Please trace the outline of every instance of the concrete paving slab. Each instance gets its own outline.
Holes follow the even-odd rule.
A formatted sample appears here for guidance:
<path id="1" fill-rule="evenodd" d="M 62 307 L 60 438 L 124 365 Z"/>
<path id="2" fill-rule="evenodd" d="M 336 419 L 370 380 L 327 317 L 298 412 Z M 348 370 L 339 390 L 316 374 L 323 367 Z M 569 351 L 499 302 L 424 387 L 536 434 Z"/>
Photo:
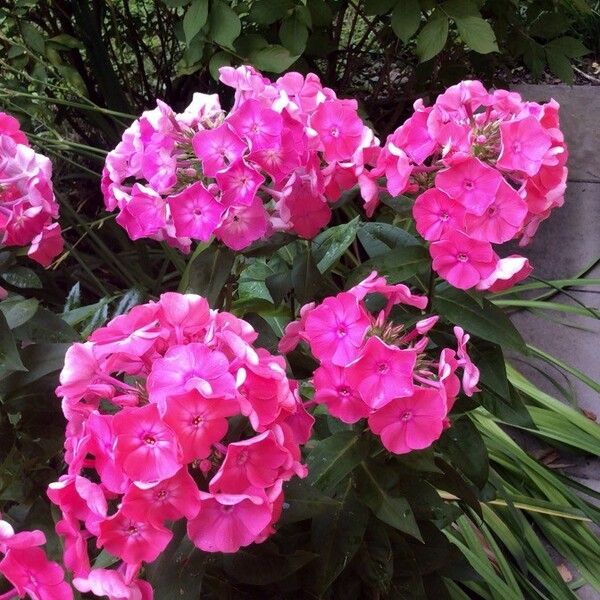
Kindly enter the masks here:
<path id="1" fill-rule="evenodd" d="M 561 104 L 561 127 L 564 131 L 570 154 L 568 165 L 571 180 L 600 182 L 600 86 L 583 86 L 518 84 L 514 86 L 514 90 L 522 94 L 524 99 L 535 101 L 546 101 L 553 98 Z"/>

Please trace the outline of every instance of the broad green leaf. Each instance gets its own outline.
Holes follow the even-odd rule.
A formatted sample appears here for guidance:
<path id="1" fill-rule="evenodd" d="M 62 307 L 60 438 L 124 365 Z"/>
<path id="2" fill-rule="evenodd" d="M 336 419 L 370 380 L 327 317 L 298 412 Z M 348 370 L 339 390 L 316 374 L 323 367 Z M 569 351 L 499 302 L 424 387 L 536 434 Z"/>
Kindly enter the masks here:
<path id="1" fill-rule="evenodd" d="M 389 494 L 386 487 L 385 472 L 383 468 L 376 468 L 367 461 L 362 461 L 358 467 L 356 478 L 358 495 L 361 501 L 368 505 L 376 516 L 382 521 L 393 527 L 418 539 L 422 539 L 420 531 L 411 507 L 407 499 L 403 497 L 396 497 Z"/>
<path id="2" fill-rule="evenodd" d="M 357 236 L 370 258 L 373 258 L 387 254 L 390 250 L 408 246 L 421 246 L 419 240 L 412 235 L 401 228 L 387 223 L 369 222 L 371 223 L 360 223 Z"/>
<path id="3" fill-rule="evenodd" d="M 366 15 L 383 15 L 390 11 L 394 5 L 398 0 L 365 0 L 363 9 Z"/>
<path id="4" fill-rule="evenodd" d="M 284 47 L 287 48 L 292 55 L 298 55 L 302 54 L 306 47 L 306 43 L 308 38 L 308 29 L 304 23 L 294 15 L 292 15 L 283 20 L 279 30 L 279 37 Z"/>
<path id="5" fill-rule="evenodd" d="M 243 56 L 246 56 L 253 52 L 264 48 L 269 45 L 264 36 L 256 33 L 248 33 L 242 35 L 236 39 L 234 46 L 235 45 L 236 52 Z"/>
<path id="6" fill-rule="evenodd" d="M 571 84 L 573 81 L 573 70 L 569 58 L 559 51 L 550 47 L 546 46 L 545 53 L 549 68 L 552 72 L 556 76 L 566 83 Z"/>
<path id="7" fill-rule="evenodd" d="M 468 333 L 495 343 L 504 348 L 510 348 L 527 355 L 527 349 L 525 343 L 520 334 L 505 313 L 484 298 L 481 306 L 470 296 L 463 291 L 452 288 L 448 288 L 442 291 L 437 291 L 433 303 L 433 311 L 442 316 L 450 322 L 460 326 Z"/>
<path id="8" fill-rule="evenodd" d="M 421 246 L 408 246 L 401 248 L 397 248 L 388 252 L 388 253 L 369 260 L 365 262 L 351 273 L 347 283 L 347 287 L 357 284 L 375 270 L 381 275 L 385 275 L 390 283 L 396 283 L 407 280 L 420 270 L 429 264 L 429 256 L 426 249 Z"/>
<path id="9" fill-rule="evenodd" d="M 43 287 L 40 279 L 34 271 L 26 267 L 19 266 L 15 266 L 4 272 L 1 275 L 4 280 L 11 285 L 23 289 L 40 289 Z"/>
<path id="10" fill-rule="evenodd" d="M 21 21 L 21 35 L 28 47 L 36 53 L 43 55 L 45 48 L 45 42 L 43 37 L 36 27 L 31 23 L 27 21 Z"/>
<path id="11" fill-rule="evenodd" d="M 235 253 L 223 246 L 219 245 L 213 243 L 189 263 L 189 283 L 184 291 L 200 294 L 207 299 L 211 307 L 216 308 L 216 303 L 222 290 L 230 275 L 235 259 Z"/>
<path id="12" fill-rule="evenodd" d="M 543 13 L 536 19 L 529 29 L 529 33 L 534 36 L 544 39 L 552 39 L 565 33 L 570 28 L 572 21 L 561 11 L 552 11 Z"/>
<path id="13" fill-rule="evenodd" d="M 14 337 L 20 341 L 47 343 L 53 342 L 55 343 L 79 341 L 80 337 L 78 333 L 60 317 L 49 310 L 40 306 L 34 315 L 26 322 L 13 330 Z"/>
<path id="14" fill-rule="evenodd" d="M 467 17 L 470 16 L 481 16 L 476 2 L 473 0 L 445 0 L 441 6 L 442 10 L 449 16 L 454 19 Z"/>
<path id="15" fill-rule="evenodd" d="M 421 8 L 418 0 L 399 0 L 396 4 L 391 17 L 391 27 L 394 32 L 402 42 L 407 43 L 410 39 L 417 31 L 421 22 Z"/>
<path id="16" fill-rule="evenodd" d="M 81 306 L 81 287 L 78 281 L 71 289 L 68 294 L 63 308 L 63 312 L 68 312 Z"/>
<path id="17" fill-rule="evenodd" d="M 0 302 L 0 310 L 3 314 L 7 322 L 9 328 L 13 329 L 25 323 L 34 316 L 38 308 L 39 302 L 33 298 L 27 299 L 10 297 L 9 299 Z"/>
<path id="18" fill-rule="evenodd" d="M 311 518 L 320 513 L 337 505 L 337 501 L 319 491 L 317 487 L 311 485 L 304 479 L 300 479 L 296 477 L 285 484 L 284 489 L 285 498 L 284 502 L 282 515 L 280 521 L 282 524 L 293 523 Z"/>
<path id="19" fill-rule="evenodd" d="M 225 572 L 234 579 L 245 584 L 263 586 L 272 584 L 288 578 L 316 558 L 317 554 L 303 550 L 299 550 L 289 555 L 283 555 L 266 548 L 262 545 L 254 545 L 247 548 L 243 548 L 232 554 L 223 555 L 223 564 Z"/>
<path id="20" fill-rule="evenodd" d="M 209 64 L 209 71 L 214 80 L 218 81 L 220 76 L 219 69 L 224 66 L 230 66 L 232 57 L 231 54 L 225 51 L 220 51 L 212 55 L 210 59 Z"/>
<path id="21" fill-rule="evenodd" d="M 273 299 L 265 282 L 268 276 L 273 275 L 276 271 L 265 258 L 255 260 L 241 272 L 238 282 L 238 298 L 241 300 L 264 300 L 273 304 Z"/>
<path id="22" fill-rule="evenodd" d="M 221 0 L 213 0 L 209 18 L 210 26 L 210 34 L 214 42 L 222 46 L 228 47 L 232 47 L 233 43 L 240 34 L 241 30 L 241 22 L 239 16 L 226 4 Z"/>
<path id="23" fill-rule="evenodd" d="M 25 371 L 26 369 L 21 360 L 12 334 L 4 314 L 0 312 L 0 370 L 13 371 Z"/>
<path id="24" fill-rule="evenodd" d="M 359 226 L 359 217 L 355 217 L 351 222 L 328 228 L 317 236 L 313 241 L 312 248 L 314 258 L 317 263 L 318 269 L 323 273 L 333 266 L 355 239 Z"/>
<path id="25" fill-rule="evenodd" d="M 360 547 L 367 525 L 369 517 L 369 509 L 358 500 L 354 491 L 352 479 L 348 478 L 345 482 L 341 491 L 336 498 L 339 504 L 317 516 L 312 520 L 311 535 L 311 541 L 314 551 L 318 553 L 319 557 L 313 564 L 314 570 L 311 570 L 311 576 L 308 580 L 310 588 L 320 597 L 332 584 L 349 564 Z"/>
<path id="26" fill-rule="evenodd" d="M 270 0 L 255 0 L 252 4 L 249 15 L 250 21 L 260 25 L 269 25 L 283 18 L 293 6 L 293 2 L 290 0 L 278 0 L 274 2 Z"/>
<path id="27" fill-rule="evenodd" d="M 288 49 L 280 45 L 275 44 L 251 53 L 249 57 L 250 61 L 257 69 L 277 74 L 286 70 L 298 59 L 298 55 L 291 55 Z"/>
<path id="28" fill-rule="evenodd" d="M 490 24 L 481 17 L 473 16 L 468 16 L 455 19 L 458 31 L 465 44 L 480 54 L 485 54 L 499 51 L 494 32 Z"/>
<path id="29" fill-rule="evenodd" d="M 172 8 L 176 8 L 185 6 L 189 4 L 190 0 L 162 0 L 163 3 L 168 7 Z"/>
<path id="30" fill-rule="evenodd" d="M 437 444 L 437 448 L 443 452 L 457 469 L 480 489 L 484 487 L 488 480 L 489 470 L 489 461 L 487 451 L 481 435 L 471 420 L 467 415 L 452 421 L 452 426 L 444 432 Z"/>
<path id="31" fill-rule="evenodd" d="M 308 457 L 309 474 L 307 480 L 311 484 L 324 491 L 333 490 L 366 456 L 369 449 L 369 442 L 368 437 L 357 432 L 351 431 L 340 431 L 320 441 L 311 452 Z"/>
<path id="32" fill-rule="evenodd" d="M 62 46 L 73 49 L 76 48 L 82 49 L 84 46 L 82 42 L 78 39 L 71 35 L 63 33 L 49 39 L 48 42 L 53 42 Z"/>
<path id="33" fill-rule="evenodd" d="M 328 4 L 322 0 L 307 0 L 306 4 L 310 12 L 313 27 L 327 27 L 332 24 L 333 16 L 332 11 Z"/>
<path id="34" fill-rule="evenodd" d="M 394 554 L 387 530 L 387 525 L 375 518 L 371 518 L 365 532 L 359 556 L 361 568 L 359 575 L 367 584 L 375 588 L 384 590 L 388 589 L 390 581 L 393 575 L 393 564 Z"/>
<path id="35" fill-rule="evenodd" d="M 189 45 L 192 40 L 206 24 L 208 17 L 208 0 L 192 0 L 192 1 L 183 18 L 183 30 L 186 43 Z"/>
<path id="36" fill-rule="evenodd" d="M 309 250 L 298 253 L 294 259 L 291 274 L 291 280 L 295 297 L 302 303 L 306 303 L 314 300 L 318 300 L 330 295 L 336 294 L 339 291 L 331 281 L 319 271 L 311 252 Z"/>
<path id="37" fill-rule="evenodd" d="M 448 18 L 444 15 L 436 11 L 420 32 L 418 36 L 415 51 L 421 63 L 425 62 L 436 56 L 444 47 L 446 43 L 448 35 Z"/>

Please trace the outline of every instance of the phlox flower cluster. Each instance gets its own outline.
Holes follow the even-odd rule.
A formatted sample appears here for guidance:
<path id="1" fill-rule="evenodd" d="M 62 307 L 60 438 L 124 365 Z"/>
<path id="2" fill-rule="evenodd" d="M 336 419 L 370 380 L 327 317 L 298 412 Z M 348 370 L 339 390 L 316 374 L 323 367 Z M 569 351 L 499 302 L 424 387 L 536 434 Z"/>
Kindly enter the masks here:
<path id="1" fill-rule="evenodd" d="M 102 180 L 102 189 L 108 210 L 120 210 L 117 219 L 132 239 L 149 238 L 161 240 L 187 253 L 192 240 L 208 241 L 213 235 L 233 250 L 240 250 L 276 231 L 290 231 L 304 238 L 313 238 L 331 219 L 330 204 L 339 198 L 343 191 L 359 184 L 366 199 L 377 193 L 376 185 L 365 167 L 377 159 L 378 142 L 359 117 L 356 100 L 341 100 L 313 74 L 287 73 L 274 83 L 247 65 L 238 68 L 222 67 L 220 73 L 221 82 L 235 89 L 235 102 L 229 113 L 222 109 L 217 95 L 195 94 L 191 104 L 179 115 L 159 100 L 155 109 L 146 112 L 126 130 L 120 143 L 107 157 Z"/>
<path id="2" fill-rule="evenodd" d="M 300 319 L 288 325 L 280 344 L 280 351 L 289 352 L 301 341 L 307 342 L 313 356 L 321 362 L 314 374 L 315 401 L 326 405 L 331 414 L 348 424 L 367 418 L 372 433 L 379 435 L 384 446 L 393 453 L 402 454 L 428 447 L 439 438 L 448 421 L 447 416 L 459 393 L 461 385 L 457 370 L 462 369 L 462 388 L 469 397 L 477 390 L 479 372 L 467 353 L 468 335 L 459 327 L 454 328 L 458 349 L 444 348 L 431 352 L 428 333 L 438 321 L 438 316 L 427 316 L 409 327 L 390 321 L 390 313 L 396 305 L 426 309 L 427 297 L 413 294 L 404 284 L 390 285 L 374 271 L 367 279 L 349 290 L 327 298 L 318 306 L 311 302 L 301 308 Z M 375 314 L 369 312 L 365 299 L 374 294 L 385 298 L 385 307 Z"/>
<path id="3" fill-rule="evenodd" d="M 559 124 L 559 105 L 554 99 L 545 104 L 523 101 L 518 93 L 501 90 L 490 92 L 478 81 L 464 81 L 447 89 L 430 108 L 419 99 L 414 106 L 414 114 L 388 138 L 379 158 L 378 172 L 387 177 L 387 189 L 393 196 L 405 193 L 417 195 L 413 210 L 417 230 L 429 242 L 434 270 L 454 287 L 498 290 L 506 288 L 528 276 L 531 270 L 527 260 L 517 255 L 499 258 L 492 246 L 520 238 L 520 245 L 526 245 L 553 209 L 563 204 L 567 173 L 567 150 Z"/>
<path id="4" fill-rule="evenodd" d="M 164 293 L 157 302 L 140 305 L 94 332 L 85 343 L 75 343 L 67 352 L 57 391 L 68 421 L 65 442 L 67 473 L 49 486 L 48 495 L 63 513 L 56 530 L 64 538 L 64 563 L 74 574 L 75 588 L 114 598 L 148 599 L 153 595 L 147 583 L 137 579 L 141 564 L 154 561 L 173 537 L 168 523 L 186 518 L 188 536 L 197 547 L 208 552 L 234 552 L 243 546 L 263 541 L 272 533 L 283 506 L 283 483 L 296 475 L 304 477 L 307 469 L 301 462 L 300 447 L 310 436 L 313 420 L 300 402 L 296 382 L 287 379 L 284 359 L 252 346 L 258 335 L 248 323 L 227 312 L 211 310 L 203 296 Z M 87 549 L 89 539 L 122 561 L 115 570 L 92 569 Z"/>
<path id="5" fill-rule="evenodd" d="M 54 196 L 51 179 L 52 167 L 50 160 L 32 149 L 17 120 L 8 114 L 0 112 L 0 246 L 29 246 L 28 256 L 46 268 L 62 250 L 64 245 L 59 224 L 53 221 L 58 217 L 59 208 Z"/>
<path id="6" fill-rule="evenodd" d="M 64 580 L 64 572 L 60 565 L 49 560 L 45 552 L 41 547 L 47 542 L 44 533 L 38 530 L 15 533 L 13 528 L 7 521 L 0 519 L 0 554 L 4 555 L 0 563 L 0 573 L 14 588 L 2 594 L 2 598 L 9 599 L 28 596 L 34 600 L 73 600 L 73 593 L 71 588 Z"/>

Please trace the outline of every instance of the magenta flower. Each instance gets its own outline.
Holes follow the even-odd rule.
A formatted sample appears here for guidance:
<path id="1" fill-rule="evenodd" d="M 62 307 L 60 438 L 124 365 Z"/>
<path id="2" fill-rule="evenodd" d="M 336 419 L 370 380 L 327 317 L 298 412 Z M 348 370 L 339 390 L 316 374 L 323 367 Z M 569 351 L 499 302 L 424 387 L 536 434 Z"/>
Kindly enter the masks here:
<path id="1" fill-rule="evenodd" d="M 278 205 L 279 210 L 284 221 L 288 223 L 293 231 L 305 239 L 312 239 L 329 221 L 331 217 L 331 210 L 324 196 L 317 193 L 309 181 L 295 179 L 292 183 L 287 186 Z"/>
<path id="2" fill-rule="evenodd" d="M 126 515 L 122 507 L 118 512 L 100 524 L 100 534 L 97 541 L 99 547 L 103 547 L 112 554 L 120 558 L 130 565 L 136 565 L 142 562 L 153 562 L 167 546 L 173 535 L 169 529 L 152 523 L 146 519 L 138 520 L 133 519 Z"/>
<path id="3" fill-rule="evenodd" d="M 232 553 L 257 540 L 259 536 L 272 520 L 272 508 L 265 498 L 258 496 L 246 494 L 209 494 L 201 491 L 202 504 L 201 509 L 197 517 L 188 523 L 188 535 L 197 547 L 208 552 L 217 552 Z"/>
<path id="4" fill-rule="evenodd" d="M 364 346 L 358 358 L 348 366 L 346 375 L 349 384 L 358 390 L 361 397 L 368 406 L 374 409 L 380 408 L 395 398 L 408 396 L 413 393 L 413 371 L 416 360 L 416 351 L 412 349 L 402 349 L 387 344 L 377 337 L 370 337 Z"/>
<path id="5" fill-rule="evenodd" d="M 257 100 L 249 99 L 241 105 L 238 108 L 226 121 L 240 137 L 246 138 L 252 150 L 261 150 L 267 148 L 274 147 L 280 144 L 281 133 L 283 124 L 281 115 L 273 110 L 266 108 Z"/>
<path id="6" fill-rule="evenodd" d="M 437 389 L 427 388 L 415 388 L 414 393 L 408 397 L 394 399 L 390 402 L 370 415 L 368 422 L 372 431 L 380 436 L 383 444 L 388 450 L 396 454 L 403 454 L 416 450 L 427 448 L 441 436 L 446 415 L 446 403 L 444 395 Z"/>
<path id="7" fill-rule="evenodd" d="M 477 215 L 482 215 L 489 206 L 493 203 L 502 178 L 499 172 L 476 158 L 471 157 L 455 163 L 447 169 L 439 171 L 435 180 L 435 186 L 462 204 L 468 212 Z"/>
<path id="8" fill-rule="evenodd" d="M 125 229 L 132 240 L 136 240 L 145 237 L 157 236 L 165 226 L 166 222 L 166 211 L 167 205 L 164 199 L 156 192 L 150 188 L 135 183 L 132 190 L 131 198 L 117 217 L 116 221 Z"/>
<path id="9" fill-rule="evenodd" d="M 349 160 L 359 146 L 363 135 L 364 126 L 355 109 L 343 101 L 337 100 L 320 104 L 310 119 L 310 125 L 318 134 L 319 140 L 323 147 L 326 160 L 331 161 L 342 161 Z"/>
<path id="10" fill-rule="evenodd" d="M 232 205 L 239 205 L 248 206 L 252 204 L 259 186 L 264 182 L 264 177 L 255 169 L 250 166 L 241 158 L 234 162 L 226 169 L 219 171 L 216 175 L 217 182 L 222 190 L 222 201 L 225 207 Z"/>
<path id="11" fill-rule="evenodd" d="M 531 176 L 535 175 L 539 170 L 545 155 L 552 145 L 551 136 L 534 116 L 530 116 L 517 120 L 500 123 L 502 146 L 497 163 L 498 168 L 510 171 L 520 171 Z"/>
<path id="12" fill-rule="evenodd" d="M 219 224 L 225 209 L 206 189 L 199 181 L 177 194 L 168 197 L 168 203 L 178 237 L 189 237 L 197 240 L 208 241 Z"/>
<path id="13" fill-rule="evenodd" d="M 137 579 L 131 581 L 118 571 L 106 569 L 98 569 L 96 568 L 91 570 L 84 576 L 74 578 L 73 583 L 74 587 L 79 591 L 84 593 L 90 592 L 96 596 L 101 597 L 107 596 L 111 600 L 153 600 L 153 591 L 151 587 L 147 582 Z"/>
<path id="14" fill-rule="evenodd" d="M 166 401 L 164 420 L 176 434 L 183 451 L 183 462 L 188 463 L 196 459 L 207 458 L 210 454 L 212 445 L 220 441 L 226 435 L 228 428 L 227 417 L 234 415 L 239 411 L 239 404 L 234 399 L 206 399 L 196 389 L 182 395 L 169 395 Z"/>
<path id="15" fill-rule="evenodd" d="M 321 305 L 310 312 L 306 318 L 305 335 L 314 355 L 321 360 L 330 360 L 334 365 L 344 366 L 348 364 L 358 356 L 359 350 L 370 324 L 368 315 L 355 296 L 349 293 L 343 292 L 334 297 L 326 298 Z"/>
<path id="16" fill-rule="evenodd" d="M 243 154 L 247 151 L 247 146 L 237 134 L 227 123 L 224 123 L 217 128 L 198 131 L 194 136 L 192 140 L 193 149 L 197 157 L 202 160 L 202 169 L 204 174 L 209 177 L 215 177 L 217 172 L 225 169 L 231 164 L 242 158 Z"/>
<path id="17" fill-rule="evenodd" d="M 347 382 L 347 368 L 326 363 L 314 371 L 315 401 L 326 405 L 330 413 L 345 423 L 354 423 L 370 414 L 370 408 L 364 401 L 356 389 Z"/>
<path id="18" fill-rule="evenodd" d="M 181 468 L 181 450 L 174 432 L 164 424 L 160 418 L 157 406 L 152 403 L 143 407 L 126 408 L 119 412 L 114 418 L 115 448 L 115 461 L 132 480 L 143 483 L 153 483 L 173 476 Z"/>
<path id="19" fill-rule="evenodd" d="M 447 232 L 464 228 L 465 210 L 461 204 L 436 188 L 431 188 L 418 196 L 413 207 L 413 216 L 415 220 L 417 230 L 422 237 L 429 241 L 436 241 L 443 237 Z"/>
<path id="20" fill-rule="evenodd" d="M 216 238 L 222 241 L 225 245 L 234 250 L 242 250 L 248 246 L 253 242 L 262 238 L 266 235 L 268 228 L 268 215 L 260 199 L 256 198 L 249 206 L 232 206 L 228 208 L 222 221 L 218 228 L 214 231 Z"/>
<path id="21" fill-rule="evenodd" d="M 488 242 L 474 240 L 461 231 L 452 231 L 444 238 L 431 244 L 430 252 L 433 259 L 432 268 L 452 285 L 460 289 L 468 289 L 473 287 L 493 273 L 499 259 Z"/>

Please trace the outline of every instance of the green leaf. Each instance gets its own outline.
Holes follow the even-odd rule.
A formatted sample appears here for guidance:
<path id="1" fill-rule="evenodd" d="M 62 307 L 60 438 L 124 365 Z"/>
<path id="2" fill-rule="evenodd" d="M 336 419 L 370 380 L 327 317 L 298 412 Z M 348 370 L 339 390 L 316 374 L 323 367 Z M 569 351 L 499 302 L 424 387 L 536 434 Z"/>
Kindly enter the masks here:
<path id="1" fill-rule="evenodd" d="M 269 25 L 284 18 L 288 12 L 293 6 L 293 2 L 290 0 L 277 0 L 277 2 L 273 2 L 272 0 L 257 0 L 252 3 L 249 15 L 250 21 L 260 25 Z"/>
<path id="2" fill-rule="evenodd" d="M 192 0 L 192 2 L 185 14 L 183 20 L 183 30 L 186 43 L 189 45 L 192 40 L 206 24 L 208 17 L 208 0 Z"/>
<path id="3" fill-rule="evenodd" d="M 371 223 L 361 223 L 357 234 L 360 241 L 370 258 L 378 257 L 387 254 L 390 250 L 410 246 L 421 246 L 419 240 L 401 228 L 387 223 L 369 222 Z"/>
<path id="4" fill-rule="evenodd" d="M 12 334 L 4 314 L 0 312 L 0 370 L 15 371 L 25 371 L 26 369 L 21 360 Z"/>
<path id="5" fill-rule="evenodd" d="M 81 306 L 81 287 L 78 281 L 71 289 L 68 294 L 63 308 L 63 313 L 71 311 Z"/>
<path id="6" fill-rule="evenodd" d="M 443 452 L 457 469 L 480 489 L 487 484 L 489 473 L 489 461 L 487 451 L 481 435 L 469 417 L 465 416 L 452 421 L 452 426 L 444 432 L 437 444 L 437 448 Z"/>
<path id="7" fill-rule="evenodd" d="M 473 16 L 468 16 L 455 19 L 458 31 L 465 44 L 475 51 L 481 54 L 485 54 L 499 51 L 494 32 L 490 24 L 481 17 Z"/>
<path id="8" fill-rule="evenodd" d="M 360 547 L 367 525 L 369 517 L 369 511 L 366 506 L 359 501 L 354 492 L 352 479 L 350 477 L 344 484 L 342 491 L 336 498 L 339 502 L 337 506 L 315 517 L 312 522 L 311 533 L 311 542 L 315 552 L 319 552 L 319 558 L 314 564 L 314 570 L 311 577 L 307 579 L 311 588 L 320 597 L 338 577 L 350 562 Z"/>
<path id="9" fill-rule="evenodd" d="M 439 314 L 452 323 L 460 326 L 468 333 L 498 344 L 504 348 L 510 348 L 527 355 L 527 349 L 524 341 L 520 334 L 505 313 L 484 298 L 481 306 L 470 296 L 463 291 L 452 288 L 448 288 L 442 292 L 438 291 L 434 297 L 433 312 Z"/>
<path id="10" fill-rule="evenodd" d="M 442 10 L 449 16 L 454 19 L 472 16 L 476 17 L 481 16 L 476 3 L 472 0 L 446 0 L 441 6 Z"/>
<path id="11" fill-rule="evenodd" d="M 579 58 L 590 53 L 590 50 L 578 39 L 568 36 L 564 36 L 553 40 L 546 45 L 546 49 L 550 48 L 554 51 L 561 53 L 570 58 Z"/>
<path id="12" fill-rule="evenodd" d="M 548 66 L 552 73 L 566 83 L 571 84 L 573 81 L 573 71 L 570 60 L 562 53 L 546 46 L 545 51 Z"/>
<path id="13" fill-rule="evenodd" d="M 250 61 L 257 69 L 277 74 L 281 73 L 287 69 L 298 59 L 298 55 L 291 55 L 289 50 L 280 45 L 271 45 L 267 47 L 251 53 L 249 57 Z"/>
<path id="14" fill-rule="evenodd" d="M 391 17 L 391 27 L 394 32 L 403 43 L 407 43 L 411 37 L 415 34 L 418 29 L 421 22 L 421 8 L 418 0 L 399 0 L 396 4 Z"/>
<path id="15" fill-rule="evenodd" d="M 243 56 L 246 56 L 253 52 L 264 48 L 269 45 L 264 36 L 256 33 L 249 33 L 239 36 L 235 42 L 235 46 L 236 52 Z"/>
<path id="16" fill-rule="evenodd" d="M 77 48 L 80 49 L 84 48 L 84 44 L 78 39 L 71 35 L 63 33 L 49 39 L 48 42 L 53 42 L 62 46 L 73 49 Z"/>
<path id="17" fill-rule="evenodd" d="M 308 30 L 306 25 L 294 15 L 293 15 L 283 20 L 279 30 L 279 37 L 284 47 L 288 49 L 292 55 L 298 55 L 302 54 L 306 47 L 306 43 L 308 38 Z"/>
<path id="18" fill-rule="evenodd" d="M 384 468 L 375 466 L 363 460 L 357 470 L 357 490 L 360 500 L 369 506 L 377 518 L 391 526 L 418 539 L 422 540 L 420 531 L 413 512 L 407 499 L 403 497 L 394 497 L 388 493 L 386 485 L 386 473 Z"/>
<path id="19" fill-rule="evenodd" d="M 60 317 L 49 310 L 40 306 L 32 318 L 23 324 L 13 330 L 15 338 L 21 341 L 30 342 L 48 343 L 52 342 L 57 343 L 79 341 L 80 337 L 78 333 Z"/>
<path id="20" fill-rule="evenodd" d="M 340 431 L 320 441 L 311 452 L 308 457 L 309 474 L 307 480 L 311 484 L 324 491 L 333 490 L 366 456 L 369 449 L 369 442 L 368 437 L 357 432 L 351 431 Z"/>
<path id="21" fill-rule="evenodd" d="M 190 0 L 162 0 L 163 3 L 168 7 L 172 8 L 176 8 L 185 6 L 189 4 Z"/>
<path id="22" fill-rule="evenodd" d="M 233 554 L 223 555 L 223 566 L 226 573 L 234 579 L 244 584 L 262 586 L 273 584 L 288 578 L 316 558 L 317 554 L 303 550 L 297 550 L 294 554 L 284 555 L 268 550 L 262 545 L 255 545 L 247 548 L 242 548 Z"/>
<path id="23" fill-rule="evenodd" d="M 10 298 L 0 303 L 0 310 L 3 314 L 7 322 L 9 328 L 13 329 L 25 323 L 34 316 L 38 308 L 39 301 L 33 298 L 26 299 L 20 298 Z"/>
<path id="24" fill-rule="evenodd" d="M 21 30 L 22 38 L 30 49 L 43 56 L 45 49 L 45 42 L 43 37 L 36 27 L 27 21 L 21 21 Z"/>
<path id="25" fill-rule="evenodd" d="M 373 258 L 363 263 L 351 273 L 346 285 L 349 287 L 359 282 L 375 270 L 381 275 L 385 275 L 388 279 L 389 283 L 396 283 L 407 280 L 414 275 L 421 269 L 429 264 L 430 259 L 426 249 L 421 246 L 408 246 L 393 250 L 384 255 Z"/>
<path id="26" fill-rule="evenodd" d="M 222 46 L 228 47 L 232 47 L 234 42 L 240 34 L 241 30 L 241 22 L 239 16 L 226 4 L 220 0 L 214 0 L 210 14 L 210 34 L 214 42 Z"/>
<path id="27" fill-rule="evenodd" d="M 363 10 L 366 15 L 383 15 L 389 12 L 394 5 L 398 0 L 365 0 Z"/>
<path id="28" fill-rule="evenodd" d="M 42 284 L 40 279 L 34 271 L 26 267 L 16 266 L 1 274 L 4 280 L 11 285 L 23 289 L 42 289 Z"/>
<path id="29" fill-rule="evenodd" d="M 282 515 L 279 522 L 283 524 L 293 523 L 311 518 L 320 513 L 337 505 L 337 501 L 323 494 L 319 489 L 312 485 L 304 479 L 300 479 L 296 477 L 285 484 L 284 488 L 285 498 Z"/>
<path id="30" fill-rule="evenodd" d="M 328 4 L 322 0 L 307 0 L 306 4 L 310 12 L 313 27 L 322 28 L 328 27 L 332 23 L 333 17 L 332 11 Z"/>
<path id="31" fill-rule="evenodd" d="M 195 258 L 189 265 L 189 283 L 183 291 L 195 293 L 202 295 L 207 299 L 211 307 L 216 308 L 216 303 L 223 288 L 228 279 L 235 260 L 235 253 L 226 247 L 213 243 Z"/>
<path id="32" fill-rule="evenodd" d="M 418 35 L 415 51 L 421 63 L 425 62 L 436 56 L 444 47 L 446 43 L 448 35 L 448 17 L 436 11 Z"/>
<path id="33" fill-rule="evenodd" d="M 209 71 L 212 77 L 215 81 L 219 81 L 219 69 L 224 66 L 230 66 L 232 61 L 232 55 L 225 51 L 219 51 L 211 56 L 209 63 Z"/>
<path id="34" fill-rule="evenodd" d="M 339 291 L 332 282 L 320 272 L 317 266 L 310 250 L 296 254 L 291 273 L 291 280 L 295 296 L 300 302 L 305 303 L 315 300 L 321 299 L 329 295 L 335 294 Z"/>
<path id="35" fill-rule="evenodd" d="M 337 226 L 331 227 L 320 233 L 313 241 L 313 255 L 319 270 L 323 273 L 333 266 L 355 239 L 359 228 L 359 217 L 355 217 L 352 221 Z"/>
<path id="36" fill-rule="evenodd" d="M 553 12 L 547 12 L 538 17 L 532 25 L 529 30 L 530 35 L 544 39 L 552 39 L 564 33 L 570 28 L 572 20 L 568 18 L 562 11 L 558 12 L 551 11 Z"/>

